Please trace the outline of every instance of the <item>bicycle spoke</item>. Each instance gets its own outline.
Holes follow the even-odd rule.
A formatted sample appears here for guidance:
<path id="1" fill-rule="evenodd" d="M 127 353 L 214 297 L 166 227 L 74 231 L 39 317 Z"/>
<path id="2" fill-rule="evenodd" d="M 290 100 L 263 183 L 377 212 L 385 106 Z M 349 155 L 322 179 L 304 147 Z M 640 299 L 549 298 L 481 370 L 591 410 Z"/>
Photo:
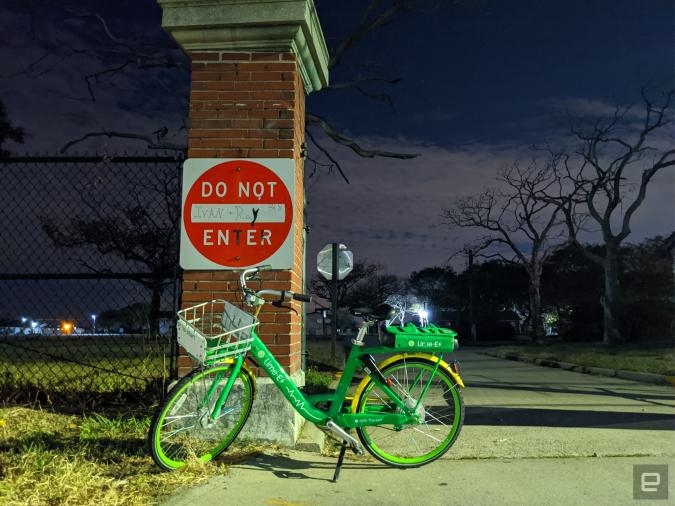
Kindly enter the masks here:
<path id="1" fill-rule="evenodd" d="M 149 440 L 153 458 L 157 464 L 166 469 L 177 469 L 193 459 L 204 462 L 213 458 L 226 449 L 242 428 L 248 416 L 253 400 L 253 392 L 252 381 L 248 374 L 240 371 L 225 403 L 216 417 L 212 418 L 212 412 L 218 401 L 231 370 L 230 365 L 221 365 L 202 371 L 196 371 L 184 378 L 173 389 L 153 420 L 149 436 Z"/>

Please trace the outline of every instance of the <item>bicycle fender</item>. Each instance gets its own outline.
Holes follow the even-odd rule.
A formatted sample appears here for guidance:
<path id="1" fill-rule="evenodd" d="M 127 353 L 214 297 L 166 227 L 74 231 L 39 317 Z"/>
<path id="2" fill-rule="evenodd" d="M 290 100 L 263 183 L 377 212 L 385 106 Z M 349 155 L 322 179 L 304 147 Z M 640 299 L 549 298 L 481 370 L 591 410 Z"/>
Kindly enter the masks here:
<path id="1" fill-rule="evenodd" d="M 403 354 L 398 354 L 390 356 L 378 364 L 378 368 L 381 369 L 394 362 L 401 359 L 418 358 L 428 359 L 434 362 L 440 362 L 440 367 L 444 368 L 446 371 L 460 387 L 464 388 L 465 386 L 460 376 L 451 369 L 448 363 L 440 359 L 436 356 L 420 353 L 407 353 Z M 370 377 L 366 376 L 358 385 L 353 395 L 351 409 L 353 413 L 356 412 L 356 405 L 361 393 L 365 388 L 367 383 L 370 381 Z"/>

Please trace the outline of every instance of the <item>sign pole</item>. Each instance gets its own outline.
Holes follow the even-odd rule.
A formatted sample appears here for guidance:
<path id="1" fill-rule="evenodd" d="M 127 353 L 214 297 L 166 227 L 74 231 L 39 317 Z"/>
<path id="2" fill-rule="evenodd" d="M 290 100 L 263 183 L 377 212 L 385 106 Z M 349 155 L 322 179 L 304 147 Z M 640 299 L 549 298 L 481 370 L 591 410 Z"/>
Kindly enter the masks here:
<path id="1" fill-rule="evenodd" d="M 336 358 L 337 323 L 338 299 L 338 243 L 332 243 L 332 299 L 332 318 L 331 322 L 332 326 L 331 347 L 331 357 L 334 361 Z"/>

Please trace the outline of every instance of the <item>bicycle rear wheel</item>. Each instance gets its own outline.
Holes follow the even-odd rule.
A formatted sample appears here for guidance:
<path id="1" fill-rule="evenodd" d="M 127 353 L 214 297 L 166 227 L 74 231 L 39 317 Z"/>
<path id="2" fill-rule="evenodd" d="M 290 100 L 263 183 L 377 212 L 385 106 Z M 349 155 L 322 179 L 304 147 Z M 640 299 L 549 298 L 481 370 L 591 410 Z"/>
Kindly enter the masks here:
<path id="1" fill-rule="evenodd" d="M 418 423 L 400 426 L 386 425 L 359 427 L 355 429 L 365 448 L 376 458 L 384 463 L 398 467 L 416 467 L 432 462 L 448 451 L 460 433 L 464 416 L 464 404 L 458 387 L 449 373 L 441 367 L 433 374 L 436 363 L 432 359 L 417 358 L 402 358 L 384 367 L 381 372 L 391 383 L 390 388 L 411 408 L 418 405 L 417 412 L 419 419 Z M 362 390 L 356 403 L 356 413 L 396 413 L 400 411 L 389 396 L 384 393 L 372 379 Z"/>
<path id="2" fill-rule="evenodd" d="M 255 393 L 254 380 L 245 369 L 241 369 L 224 404 L 214 420 L 211 415 L 220 394 L 231 374 L 232 365 L 223 364 L 203 370 L 196 370 L 181 379 L 171 391 L 156 413 L 152 422 L 148 438 L 153 460 L 161 467 L 167 470 L 174 470 L 182 467 L 191 461 L 207 462 L 220 454 L 231 444 L 245 424 L 250 413 Z"/>

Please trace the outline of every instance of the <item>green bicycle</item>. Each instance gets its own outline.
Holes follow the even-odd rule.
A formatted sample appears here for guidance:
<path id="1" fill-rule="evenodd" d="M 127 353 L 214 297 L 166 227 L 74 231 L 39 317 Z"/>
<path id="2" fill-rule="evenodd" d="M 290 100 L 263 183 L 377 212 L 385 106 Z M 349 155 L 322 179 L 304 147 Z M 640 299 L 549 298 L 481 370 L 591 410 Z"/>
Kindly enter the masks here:
<path id="1" fill-rule="evenodd" d="M 304 418 L 343 441 L 333 480 L 337 480 L 347 447 L 361 455 L 365 449 L 378 460 L 395 467 L 416 467 L 430 463 L 445 454 L 458 437 L 463 423 L 464 407 L 459 387 L 464 387 L 457 362 L 447 362 L 442 358 L 457 347 L 456 333 L 452 330 L 429 325 L 423 328 L 412 325 L 388 325 L 396 311 L 385 303 L 374 310 L 365 308 L 351 311 L 364 319 L 346 359 L 344 370 L 334 391 L 306 396 L 296 385 L 255 332 L 259 312 L 267 297 L 274 296 L 277 305 L 291 299 L 307 302 L 311 300 L 307 295 L 268 289 L 254 291 L 246 285 L 264 266 L 243 270 L 239 280 L 246 304 L 256 309 L 250 314 L 225 301 L 216 300 L 179 311 L 177 324 L 179 342 L 201 365 L 179 381 L 156 411 L 149 433 L 149 445 L 153 459 L 162 469 L 175 470 L 193 461 L 207 462 L 225 451 L 244 427 L 250 413 L 256 391 L 255 376 L 245 362 L 247 356 L 262 368 L 285 397 Z M 368 326 L 379 322 L 379 343 L 368 346 L 365 341 Z M 352 381 L 357 371 L 363 371 L 364 378 L 350 395 Z M 373 355 L 390 355 L 377 365 Z M 350 433 L 354 429 L 358 439 Z"/>

